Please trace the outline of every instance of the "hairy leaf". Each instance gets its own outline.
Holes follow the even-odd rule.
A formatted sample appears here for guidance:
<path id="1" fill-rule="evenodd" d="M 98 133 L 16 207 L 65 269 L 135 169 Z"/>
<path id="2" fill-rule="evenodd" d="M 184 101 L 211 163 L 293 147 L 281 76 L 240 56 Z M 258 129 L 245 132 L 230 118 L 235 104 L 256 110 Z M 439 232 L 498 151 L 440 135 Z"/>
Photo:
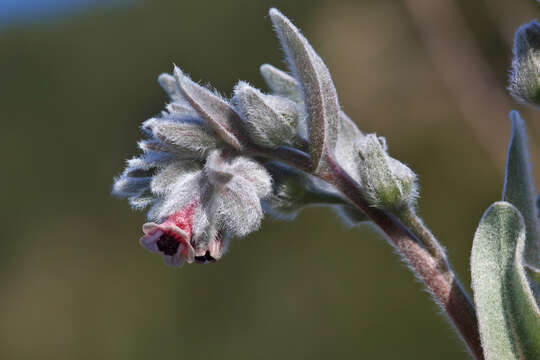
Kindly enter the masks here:
<path id="1" fill-rule="evenodd" d="M 327 68 L 300 31 L 283 15 L 277 9 L 270 9 L 270 15 L 279 38 L 284 48 L 291 69 L 298 80 L 302 89 L 309 125 L 310 152 L 312 167 L 316 172 L 326 160 L 326 156 L 333 152 L 337 138 L 339 123 L 339 114 L 340 110 L 336 91 Z"/>
<path id="2" fill-rule="evenodd" d="M 237 150 L 241 150 L 243 147 L 238 137 L 238 128 L 235 132 L 235 125 L 240 123 L 240 119 L 238 115 L 230 105 L 220 97 L 207 89 L 193 82 L 188 76 L 184 75 L 178 67 L 175 67 L 174 72 L 177 83 L 184 96 L 191 105 L 218 135 L 227 143 Z"/>
<path id="3" fill-rule="evenodd" d="M 496 202 L 484 213 L 474 237 L 471 260 L 472 284 L 479 322 L 480 332 L 486 360 L 515 359 L 540 359 L 540 312 L 533 296 L 522 262 L 525 239 L 525 223 L 519 211 L 509 202 Z"/>
<path id="4" fill-rule="evenodd" d="M 274 94 L 286 97 L 296 102 L 302 102 L 302 99 L 298 83 L 293 77 L 281 70 L 269 64 L 263 64 L 260 68 L 260 72 L 268 86 L 272 92 Z"/>
<path id="5" fill-rule="evenodd" d="M 522 119 L 517 111 L 511 111 L 510 116 L 512 124 L 512 132 L 510 142 L 508 149 L 506 170 L 504 187 L 503 192 L 503 200 L 512 203 L 521 213 L 525 221 L 527 237 L 525 252 L 525 261 L 528 266 L 540 272 L 540 228 L 538 220 L 538 213 L 536 208 L 535 197 L 534 182 L 530 167 L 526 128 Z"/>

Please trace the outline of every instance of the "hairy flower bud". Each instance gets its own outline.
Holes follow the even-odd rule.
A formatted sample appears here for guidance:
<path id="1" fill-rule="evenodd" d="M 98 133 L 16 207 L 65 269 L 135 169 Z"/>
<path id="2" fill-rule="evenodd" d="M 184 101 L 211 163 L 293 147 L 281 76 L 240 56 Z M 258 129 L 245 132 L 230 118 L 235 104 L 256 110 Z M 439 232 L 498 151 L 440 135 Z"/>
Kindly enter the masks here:
<path id="1" fill-rule="evenodd" d="M 382 209 L 393 210 L 397 210 L 414 201 L 417 193 L 416 176 L 408 167 L 397 160 L 390 157 L 387 153 L 385 147 L 385 141 L 374 134 L 368 134 L 361 147 L 360 154 L 362 161 L 360 165 L 362 184 L 365 195 L 371 205 Z"/>
<path id="2" fill-rule="evenodd" d="M 516 31 L 514 43 L 514 57 L 512 63 L 512 67 L 510 81 L 509 90 L 513 97 L 520 102 L 540 106 L 540 24 L 535 20 L 523 25 Z"/>
<path id="3" fill-rule="evenodd" d="M 269 95 L 265 95 L 245 82 L 241 81 L 236 85 L 232 101 L 235 105 L 242 118 L 246 131 L 254 143 L 261 146 L 273 148 L 282 145 L 290 145 L 295 137 L 298 117 L 298 112 L 296 104 L 292 101 L 282 97 Z"/>

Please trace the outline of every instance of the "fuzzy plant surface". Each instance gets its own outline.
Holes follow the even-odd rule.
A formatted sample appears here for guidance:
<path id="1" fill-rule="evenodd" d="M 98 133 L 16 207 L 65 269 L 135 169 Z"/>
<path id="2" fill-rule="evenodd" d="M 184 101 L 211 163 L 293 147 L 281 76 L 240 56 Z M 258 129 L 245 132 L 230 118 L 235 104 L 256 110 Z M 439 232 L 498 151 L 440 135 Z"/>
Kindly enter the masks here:
<path id="1" fill-rule="evenodd" d="M 291 221 L 304 207 L 315 205 L 330 207 L 349 225 L 365 224 L 380 228 L 385 237 L 432 296 L 466 345 L 471 356 L 476 359 L 540 359 L 540 312 L 537 307 L 540 293 L 534 274 L 540 271 L 540 229 L 537 206 L 528 155 L 525 126 L 518 113 L 511 112 L 512 128 L 503 198 L 487 209 L 474 237 L 471 266 L 474 301 L 470 299 L 453 270 L 442 246 L 416 213 L 416 200 L 419 195 L 416 174 L 407 166 L 390 155 L 385 138 L 374 134 L 364 134 L 342 109 L 328 68 L 307 40 L 288 18 L 275 9 L 270 9 L 270 18 L 286 56 L 288 73 L 266 63 L 259 69 L 270 91 L 264 92 L 243 81 L 237 83 L 230 98 L 225 98 L 214 91 L 195 82 L 176 65 L 172 73 L 159 75 L 158 81 L 169 97 L 169 103 L 159 115 L 144 122 L 141 127 L 144 137 L 138 144 L 142 154 L 128 161 L 125 170 L 114 180 L 113 195 L 126 198 L 134 209 L 148 209 L 140 244 L 149 251 L 160 255 L 167 265 L 178 267 L 186 263 L 214 263 L 223 256 L 231 239 L 245 237 L 259 228 L 265 215 Z M 538 50 L 540 34 L 538 22 L 531 22 L 517 31 L 510 91 L 520 101 L 538 106 L 540 57 Z"/>

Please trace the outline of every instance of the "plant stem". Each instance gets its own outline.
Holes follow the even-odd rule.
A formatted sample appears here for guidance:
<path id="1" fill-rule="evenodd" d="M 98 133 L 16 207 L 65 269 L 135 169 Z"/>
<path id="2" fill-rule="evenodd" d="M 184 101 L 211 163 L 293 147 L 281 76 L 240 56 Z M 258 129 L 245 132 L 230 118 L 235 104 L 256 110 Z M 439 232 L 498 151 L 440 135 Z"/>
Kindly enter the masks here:
<path id="1" fill-rule="evenodd" d="M 462 338 L 467 345 L 470 352 L 476 360 L 484 360 L 478 328 L 478 323 L 474 306 L 449 264 L 443 248 L 411 209 L 406 210 L 401 220 L 392 214 L 369 206 L 358 183 L 347 175 L 345 171 L 331 158 L 327 157 L 328 164 L 323 172 L 316 175 L 334 186 L 346 196 L 350 201 L 367 215 L 387 235 L 389 243 L 402 255 L 411 270 L 425 285 L 437 304 L 443 309 Z M 310 165 L 309 156 L 304 152 L 289 148 L 267 149 L 251 147 L 251 151 L 255 154 L 284 162 L 306 172 L 310 172 Z"/>
<path id="2" fill-rule="evenodd" d="M 442 248 L 428 230 L 420 223 L 413 223 L 413 230 L 407 228 L 393 215 L 378 209 L 369 206 L 366 202 L 358 185 L 334 162 L 332 169 L 323 174 L 323 178 L 341 191 L 385 232 L 389 241 L 401 254 L 411 269 L 424 283 L 438 305 L 444 310 L 462 338 L 468 346 L 470 351 L 474 358 L 479 360 L 484 358 L 478 330 L 478 323 L 474 307 L 455 274 L 450 267 Z"/>
<path id="3" fill-rule="evenodd" d="M 418 216 L 412 207 L 408 206 L 401 211 L 397 216 L 402 223 L 423 243 L 441 266 L 441 271 L 451 271 L 449 263 L 444 249 L 431 232 L 425 225 L 421 219 Z"/>

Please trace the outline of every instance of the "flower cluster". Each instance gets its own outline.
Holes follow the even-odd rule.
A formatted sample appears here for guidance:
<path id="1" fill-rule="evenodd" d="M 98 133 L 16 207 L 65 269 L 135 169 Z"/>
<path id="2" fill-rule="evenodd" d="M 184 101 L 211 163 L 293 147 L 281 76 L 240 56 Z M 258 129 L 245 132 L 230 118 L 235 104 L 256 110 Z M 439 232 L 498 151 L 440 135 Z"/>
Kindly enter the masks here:
<path id="1" fill-rule="evenodd" d="M 303 207 L 314 204 L 325 204 L 333 207 L 352 225 L 366 220 L 362 212 L 352 206 L 340 192 L 321 179 L 320 173 L 330 162 L 340 167 L 356 182 L 375 207 L 394 208 L 412 202 L 415 192 L 415 176 L 406 166 L 388 156 L 386 147 L 379 144 L 385 139 L 371 135 L 365 136 L 339 107 L 336 92 L 326 66 L 294 25 L 277 10 L 271 9 L 270 14 L 287 55 L 294 77 L 268 64 L 261 66 L 261 74 L 272 91 L 268 95 L 242 81 L 236 85 L 232 98 L 228 99 L 194 82 L 176 66 L 172 75 L 163 73 L 158 79 L 171 100 L 162 114 L 143 122 L 142 129 L 147 138 L 138 143 L 143 154 L 128 161 L 125 171 L 114 181 L 113 194 L 127 198 L 134 209 L 149 207 L 148 218 L 151 222 L 144 225 L 141 245 L 153 252 L 161 254 L 168 265 L 179 266 L 186 262 L 208 263 L 219 259 L 227 249 L 230 238 L 245 236 L 259 228 L 265 212 L 281 217 L 291 218 Z M 310 158 L 311 165 L 300 169 L 285 158 L 276 159 L 268 155 L 281 149 Z M 373 146 L 373 136 L 380 146 Z"/>

